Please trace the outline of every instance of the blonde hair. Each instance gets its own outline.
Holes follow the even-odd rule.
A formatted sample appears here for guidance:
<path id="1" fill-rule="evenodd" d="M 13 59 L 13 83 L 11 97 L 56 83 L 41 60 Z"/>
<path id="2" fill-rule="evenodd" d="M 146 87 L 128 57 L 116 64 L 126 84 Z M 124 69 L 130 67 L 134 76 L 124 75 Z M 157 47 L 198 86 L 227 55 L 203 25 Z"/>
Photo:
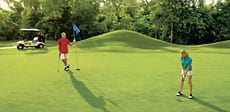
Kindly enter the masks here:
<path id="1" fill-rule="evenodd" d="M 183 49 L 179 52 L 182 53 L 187 53 L 185 54 L 189 55 L 188 51 L 184 49 Z"/>

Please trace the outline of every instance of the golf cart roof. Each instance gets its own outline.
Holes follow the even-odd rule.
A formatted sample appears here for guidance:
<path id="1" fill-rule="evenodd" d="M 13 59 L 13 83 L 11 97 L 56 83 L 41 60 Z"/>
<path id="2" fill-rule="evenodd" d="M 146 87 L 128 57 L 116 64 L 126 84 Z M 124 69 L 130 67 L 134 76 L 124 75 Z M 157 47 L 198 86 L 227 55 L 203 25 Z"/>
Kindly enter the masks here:
<path id="1" fill-rule="evenodd" d="M 41 30 L 37 29 L 19 29 L 22 31 L 30 31 L 39 32 Z"/>

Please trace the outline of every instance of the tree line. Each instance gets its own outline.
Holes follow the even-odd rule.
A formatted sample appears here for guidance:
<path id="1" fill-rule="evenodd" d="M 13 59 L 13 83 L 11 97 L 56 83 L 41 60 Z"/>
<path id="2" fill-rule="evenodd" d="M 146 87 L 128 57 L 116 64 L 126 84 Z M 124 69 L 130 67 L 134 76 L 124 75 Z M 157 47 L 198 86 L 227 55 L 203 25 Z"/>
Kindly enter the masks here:
<path id="1" fill-rule="evenodd" d="M 12 40 L 16 39 L 20 28 L 37 28 L 41 29 L 45 37 L 52 40 L 57 39 L 63 31 L 67 32 L 69 37 L 73 37 L 72 23 L 76 23 L 82 31 L 78 36 L 78 40 L 82 40 L 97 35 L 116 30 L 124 29 L 136 31 L 164 41 L 180 44 L 200 44 L 221 41 L 230 39 L 230 0 L 226 0 L 224 1 L 220 0 L 215 4 L 206 5 L 204 1 L 206 0 L 4 0 L 9 6 L 10 10 L 0 9 L 0 40 Z"/>

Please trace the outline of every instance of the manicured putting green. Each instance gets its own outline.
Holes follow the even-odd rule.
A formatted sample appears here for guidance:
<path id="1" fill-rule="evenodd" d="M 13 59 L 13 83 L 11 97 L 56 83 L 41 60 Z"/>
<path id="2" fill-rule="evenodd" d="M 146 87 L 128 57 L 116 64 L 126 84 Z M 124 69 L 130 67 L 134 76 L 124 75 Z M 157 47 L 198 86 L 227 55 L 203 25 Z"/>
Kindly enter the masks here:
<path id="1" fill-rule="evenodd" d="M 76 46 L 70 47 L 70 57 L 71 71 L 67 72 L 63 71 L 63 65 L 60 66 L 60 72 L 57 72 L 58 55 L 57 54 L 57 47 L 54 42 L 48 42 L 48 47 L 42 50 L 30 49 L 19 51 L 15 49 L 8 49 L 0 50 L 1 59 L 0 74 L 0 112 L 160 112 L 199 112 L 203 111 L 208 112 L 225 112 L 230 111 L 230 99 L 229 95 L 230 83 L 229 79 L 230 69 L 230 50 L 228 46 L 230 41 L 213 44 L 196 46 L 184 46 L 174 45 L 152 39 L 144 35 L 129 31 L 117 31 L 79 42 L 78 45 L 78 54 L 76 55 Z M 194 99 L 191 100 L 186 97 L 189 93 L 187 83 L 185 83 L 184 93 L 185 97 L 176 97 L 175 95 L 178 90 L 180 73 L 179 58 L 179 50 L 183 48 L 188 49 L 193 59 L 193 68 Z M 78 58 L 77 63 L 82 70 L 76 71 L 76 56 Z"/>

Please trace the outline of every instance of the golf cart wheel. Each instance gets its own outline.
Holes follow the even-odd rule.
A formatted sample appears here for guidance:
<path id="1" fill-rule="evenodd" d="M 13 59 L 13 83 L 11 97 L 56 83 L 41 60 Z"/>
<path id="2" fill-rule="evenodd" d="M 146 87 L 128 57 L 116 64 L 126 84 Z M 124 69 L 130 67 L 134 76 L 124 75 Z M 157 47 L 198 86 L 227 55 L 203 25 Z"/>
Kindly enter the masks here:
<path id="1" fill-rule="evenodd" d="M 23 50 L 25 46 L 21 44 L 20 43 L 17 47 L 18 50 Z"/>
<path id="2" fill-rule="evenodd" d="M 37 47 L 41 49 L 45 47 L 44 46 L 43 44 L 39 44 Z"/>

